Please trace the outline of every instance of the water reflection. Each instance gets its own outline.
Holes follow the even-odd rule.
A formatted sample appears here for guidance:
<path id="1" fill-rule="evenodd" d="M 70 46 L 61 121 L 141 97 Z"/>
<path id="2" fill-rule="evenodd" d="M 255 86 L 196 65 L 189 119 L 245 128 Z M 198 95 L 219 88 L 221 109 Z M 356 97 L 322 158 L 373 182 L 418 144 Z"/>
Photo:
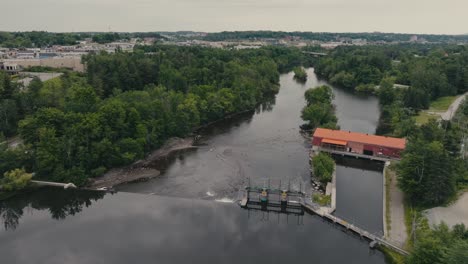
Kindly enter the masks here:
<path id="1" fill-rule="evenodd" d="M 335 214 L 349 222 L 361 227 L 373 233 L 378 232 L 382 232 L 383 228 L 382 214 L 383 210 L 383 204 L 382 200 L 383 194 L 383 174 L 382 174 L 384 163 L 370 160 L 336 156 L 337 171 L 336 172 L 337 177 L 336 186 L 338 194 L 336 198 L 336 204 L 337 206 Z"/>
<path id="2" fill-rule="evenodd" d="M 94 202 L 103 198 L 105 194 L 104 192 L 92 191 L 87 191 L 69 190 L 65 191 L 58 188 L 44 188 L 44 190 L 21 194 L 0 202 L 0 218 L 3 224 L 5 230 L 13 230 L 17 228 L 21 219 L 28 207 L 38 210 L 47 210 L 52 218 L 58 220 L 63 219 L 70 215 L 74 215 L 82 211 L 84 207 L 89 207 Z"/>
<path id="3" fill-rule="evenodd" d="M 50 208 L 59 208 L 56 203 L 62 204 L 59 199 L 74 199 L 70 192 L 58 190 L 46 193 L 41 189 L 38 194 L 32 194 L 29 199 L 21 198 L 27 206 L 18 206 L 29 213 L 23 213 L 20 227 L 13 231 L 0 230 L 0 255 L 3 263 L 93 263 L 196 263 L 282 263 L 301 262 L 328 263 L 384 263 L 383 255 L 377 251 L 369 250 L 367 241 L 361 241 L 356 236 L 348 234 L 315 216 L 305 214 L 298 225 L 298 218 L 282 214 L 278 215 L 261 211 L 242 210 L 237 204 L 126 193 L 105 196 L 102 200 L 95 202 L 87 195 L 78 195 L 82 197 L 88 197 L 90 201 L 86 203 L 87 198 L 79 200 L 83 210 L 73 216 L 63 218 L 59 221 L 51 219 Z M 32 208 L 33 199 L 40 198 L 53 200 Z M 92 206 L 84 207 L 91 202 Z"/>
<path id="4" fill-rule="evenodd" d="M 256 114 L 258 114 L 264 112 L 271 112 L 273 109 L 276 103 L 276 97 L 273 97 L 269 98 L 264 102 L 259 105 L 256 109 Z"/>
<path id="5" fill-rule="evenodd" d="M 367 170 L 381 172 L 383 171 L 384 165 L 385 163 L 381 161 L 374 161 L 367 159 L 362 159 L 349 157 L 345 157 L 340 155 L 333 155 L 333 157 L 337 165 L 365 170 Z"/>

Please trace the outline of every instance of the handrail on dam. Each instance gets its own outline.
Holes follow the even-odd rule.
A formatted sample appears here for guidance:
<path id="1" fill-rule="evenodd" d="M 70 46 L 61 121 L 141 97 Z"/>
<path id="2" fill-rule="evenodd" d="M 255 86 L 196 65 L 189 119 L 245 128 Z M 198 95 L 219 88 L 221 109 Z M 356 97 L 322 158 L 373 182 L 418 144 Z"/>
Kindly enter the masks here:
<path id="1" fill-rule="evenodd" d="M 398 252 L 403 255 L 410 255 L 407 251 L 387 240 L 383 237 L 378 236 L 369 232 L 338 217 L 329 213 L 326 207 L 321 207 L 313 203 L 307 199 L 302 199 L 302 206 L 312 212 L 321 217 L 333 222 L 334 223 L 354 232 L 361 236 L 371 240 L 371 244 L 376 243 L 386 246 Z"/>
<path id="2" fill-rule="evenodd" d="M 343 227 L 371 241 L 369 245 L 373 247 L 377 244 L 382 245 L 394 250 L 403 255 L 410 255 L 407 251 L 382 237 L 371 233 L 332 214 L 329 207 L 323 207 L 316 204 L 311 201 L 310 197 L 306 197 L 305 193 L 292 191 L 281 191 L 277 189 L 271 189 L 264 187 L 251 187 L 249 186 L 240 192 L 240 204 L 242 208 L 248 208 L 248 204 L 263 205 L 266 209 L 271 202 L 273 206 L 282 208 L 281 212 L 288 213 L 288 208 L 296 209 L 299 206 L 335 224 Z M 275 195 L 279 195 L 278 200 L 274 199 L 270 200 L 269 197 L 270 192 Z M 289 194 L 297 200 L 290 201 Z M 252 200 L 251 197 L 255 197 L 257 194 L 258 200 Z"/>

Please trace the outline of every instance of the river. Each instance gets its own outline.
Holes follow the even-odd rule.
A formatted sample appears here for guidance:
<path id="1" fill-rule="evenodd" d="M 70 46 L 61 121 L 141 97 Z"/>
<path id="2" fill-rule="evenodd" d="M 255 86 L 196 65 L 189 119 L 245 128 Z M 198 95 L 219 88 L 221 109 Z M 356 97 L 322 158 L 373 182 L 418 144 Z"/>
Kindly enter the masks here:
<path id="1" fill-rule="evenodd" d="M 179 153 L 162 165 L 163 175 L 149 181 L 118 186 L 119 193 L 105 195 L 95 192 L 46 189 L 22 195 L 0 203 L 0 213 L 5 229 L 0 230 L 0 253 L 5 263 L 127 263 L 133 261 L 167 263 L 213 263 L 241 263 L 308 261 L 316 263 L 384 263 L 383 253 L 369 249 L 367 242 L 312 215 L 296 216 L 277 215 L 245 210 L 233 203 L 238 189 L 250 179 L 254 182 L 263 182 L 268 178 L 274 181 L 291 182 L 292 187 L 308 188 L 310 183 L 308 156 L 310 142 L 299 133 L 300 111 L 305 103 L 303 96 L 306 89 L 327 83 L 317 79 L 312 69 L 308 69 L 308 82 L 304 84 L 293 81 L 293 73 L 280 75 L 281 88 L 275 99 L 261 106 L 254 112 L 221 122 L 200 132 L 202 139 L 200 148 Z M 382 181 L 377 172 L 357 166 L 350 160 L 339 162 L 337 180 L 337 213 L 378 231 L 382 220 L 382 204 L 374 201 L 381 201 Z M 379 107 L 375 98 L 362 98 L 333 87 L 340 126 L 344 129 L 373 133 L 377 124 Z"/>
<path id="2" fill-rule="evenodd" d="M 265 185 L 268 179 L 276 184 L 291 182 L 292 189 L 302 186 L 310 187 L 310 177 L 308 157 L 310 142 L 299 133 L 299 126 L 304 123 L 300 117 L 301 110 L 305 104 L 304 94 L 307 89 L 321 85 L 329 85 L 326 81 L 319 80 L 312 69 L 307 69 L 308 78 L 306 83 L 300 83 L 294 80 L 293 73 L 280 75 L 280 90 L 275 99 L 261 106 L 253 113 L 249 113 L 236 118 L 224 121 L 200 132 L 203 137 L 200 149 L 186 151 L 168 160 L 162 167 L 163 171 L 162 175 L 149 181 L 123 185 L 116 188 L 121 191 L 200 199 L 231 201 L 237 197 L 237 191 L 250 178 L 253 185 Z M 351 162 L 346 163 L 340 160 L 337 164 L 337 207 L 336 214 L 355 224 L 374 232 L 381 232 L 383 227 L 382 208 L 383 181 L 382 168 L 370 165 L 371 161 Z M 373 134 L 377 128 L 380 112 L 377 98 L 370 96 L 360 96 L 330 85 L 333 89 L 338 124 L 341 129 Z"/>

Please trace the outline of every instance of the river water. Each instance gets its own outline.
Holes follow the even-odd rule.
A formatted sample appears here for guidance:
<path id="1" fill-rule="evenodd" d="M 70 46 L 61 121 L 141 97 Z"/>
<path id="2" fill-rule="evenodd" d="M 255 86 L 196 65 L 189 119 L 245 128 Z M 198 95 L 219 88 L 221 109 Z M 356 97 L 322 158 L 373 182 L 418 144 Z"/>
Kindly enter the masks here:
<path id="1" fill-rule="evenodd" d="M 94 191 L 66 191 L 57 189 L 46 189 L 29 194 L 25 194 L 5 202 L 0 202 L 0 213 L 7 224 L 7 229 L 0 228 L 0 254 L 2 262 L 6 264 L 39 263 L 57 264 L 70 263 L 90 264 L 111 263 L 289 263 L 295 262 L 332 263 L 385 263 L 381 252 L 369 249 L 367 242 L 311 215 L 304 215 L 302 219 L 293 216 L 275 215 L 241 209 L 238 205 L 201 200 L 136 194 L 122 192 L 112 195 Z"/>
<path id="2" fill-rule="evenodd" d="M 112 195 L 93 192 L 46 189 L 23 195 L 0 203 L 0 214 L 5 228 L 0 230 L 0 255 L 5 263 L 126 263 L 135 261 L 165 263 L 225 263 L 241 263 L 311 261 L 315 263 L 384 263 L 383 254 L 369 249 L 367 242 L 332 225 L 313 215 L 296 216 L 278 215 L 245 210 L 233 203 L 239 189 L 250 178 L 252 182 L 289 182 L 293 188 L 309 188 L 310 180 L 308 157 L 310 142 L 299 134 L 300 112 L 305 103 L 303 96 L 305 89 L 326 83 L 317 79 L 312 69 L 308 69 L 309 79 L 304 85 L 293 81 L 293 73 L 281 75 L 281 88 L 275 100 L 262 105 L 255 112 L 224 121 L 200 132 L 203 137 L 200 149 L 179 153 L 164 163 L 162 176 L 149 181 L 124 185 L 118 188 L 120 192 Z M 356 221 L 374 231 L 381 229 L 382 213 L 382 191 L 382 179 L 374 165 L 356 164 L 354 160 L 338 161 L 337 189 L 338 193 L 336 214 Z M 378 106 L 376 98 L 361 98 L 334 88 L 335 102 L 342 129 L 373 133 L 377 124 Z"/>
<path id="3" fill-rule="evenodd" d="M 293 73 L 280 75 L 280 90 L 275 99 L 259 107 L 255 112 L 222 122 L 200 132 L 203 137 L 202 146 L 196 150 L 183 152 L 168 160 L 164 166 L 162 175 L 147 182 L 132 183 L 118 187 L 120 191 L 199 199 L 230 201 L 236 199 L 239 188 L 247 183 L 249 177 L 252 185 L 266 185 L 269 179 L 273 186 L 278 186 L 280 179 L 285 187 L 290 181 L 292 188 L 310 188 L 310 169 L 308 154 L 311 143 L 299 133 L 299 126 L 304 123 L 300 117 L 301 110 L 305 104 L 304 94 L 307 89 L 321 85 L 330 85 L 324 81 L 319 80 L 312 69 L 307 69 L 308 79 L 306 83 L 300 83 L 294 80 Z M 383 224 L 382 211 L 382 201 L 383 185 L 382 169 L 378 166 L 372 165 L 370 161 L 352 162 L 343 162 L 341 158 L 337 164 L 337 215 L 372 232 L 381 232 Z M 333 90 L 338 122 L 340 129 L 373 134 L 376 129 L 380 113 L 377 97 L 359 96 L 348 91 L 331 86 Z"/>

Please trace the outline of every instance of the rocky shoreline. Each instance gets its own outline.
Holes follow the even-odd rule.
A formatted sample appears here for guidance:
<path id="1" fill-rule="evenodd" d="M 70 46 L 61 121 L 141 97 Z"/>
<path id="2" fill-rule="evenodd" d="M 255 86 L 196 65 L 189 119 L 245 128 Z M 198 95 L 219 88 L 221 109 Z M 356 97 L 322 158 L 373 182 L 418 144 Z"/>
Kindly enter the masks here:
<path id="1" fill-rule="evenodd" d="M 196 139 L 192 138 L 171 138 L 160 148 L 154 151 L 143 160 L 139 160 L 130 165 L 124 167 L 111 169 L 103 175 L 92 180 L 87 187 L 91 189 L 111 188 L 117 185 L 141 180 L 154 178 L 160 175 L 161 173 L 156 167 L 155 165 L 158 161 L 167 157 L 174 152 L 197 147 L 193 145 Z"/>

